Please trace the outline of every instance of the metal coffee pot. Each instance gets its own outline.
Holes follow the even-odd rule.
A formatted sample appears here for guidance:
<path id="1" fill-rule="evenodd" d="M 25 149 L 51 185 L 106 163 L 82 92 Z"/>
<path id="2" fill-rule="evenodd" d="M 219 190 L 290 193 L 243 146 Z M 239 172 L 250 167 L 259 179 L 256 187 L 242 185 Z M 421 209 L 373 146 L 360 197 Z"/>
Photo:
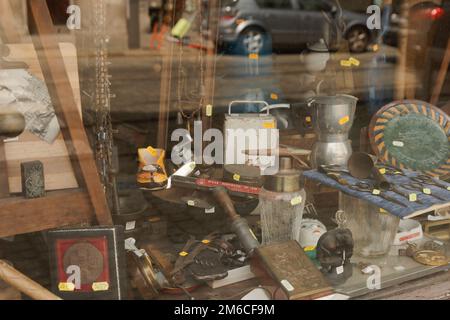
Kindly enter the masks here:
<path id="1" fill-rule="evenodd" d="M 308 106 L 311 110 L 314 127 L 318 140 L 313 149 L 311 156 L 312 167 L 317 169 L 320 165 L 337 165 L 346 166 L 349 159 L 352 153 L 351 141 L 349 139 L 349 133 L 353 125 L 358 98 L 348 95 L 341 94 L 333 96 L 320 96 L 312 98 L 308 102 Z"/>

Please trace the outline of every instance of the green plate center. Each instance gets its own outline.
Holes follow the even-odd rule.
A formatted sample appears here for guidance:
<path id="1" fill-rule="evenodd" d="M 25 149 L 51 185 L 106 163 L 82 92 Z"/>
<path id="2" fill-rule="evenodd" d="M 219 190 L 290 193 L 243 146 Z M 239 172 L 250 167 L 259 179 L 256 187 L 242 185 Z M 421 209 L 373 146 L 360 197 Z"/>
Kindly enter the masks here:
<path id="1" fill-rule="evenodd" d="M 448 138 L 445 132 L 441 126 L 430 118 L 415 114 L 409 114 L 392 119 L 386 126 L 384 133 L 384 139 L 387 149 L 392 157 L 393 157 L 399 162 L 412 169 L 417 170 L 426 171 L 435 169 L 446 163 L 449 157 L 450 151 Z"/>

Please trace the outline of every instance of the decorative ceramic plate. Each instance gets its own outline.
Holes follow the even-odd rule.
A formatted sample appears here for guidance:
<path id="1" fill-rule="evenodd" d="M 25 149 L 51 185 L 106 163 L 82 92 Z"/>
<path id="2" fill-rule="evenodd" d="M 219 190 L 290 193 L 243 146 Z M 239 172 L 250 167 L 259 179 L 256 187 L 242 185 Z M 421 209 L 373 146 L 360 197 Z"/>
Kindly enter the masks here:
<path id="1" fill-rule="evenodd" d="M 423 101 L 409 100 L 394 102 L 382 108 L 372 119 L 369 132 L 372 148 L 380 159 L 384 162 L 398 168 L 420 171 L 430 175 L 444 177 L 450 175 L 450 117 L 439 109 Z"/>

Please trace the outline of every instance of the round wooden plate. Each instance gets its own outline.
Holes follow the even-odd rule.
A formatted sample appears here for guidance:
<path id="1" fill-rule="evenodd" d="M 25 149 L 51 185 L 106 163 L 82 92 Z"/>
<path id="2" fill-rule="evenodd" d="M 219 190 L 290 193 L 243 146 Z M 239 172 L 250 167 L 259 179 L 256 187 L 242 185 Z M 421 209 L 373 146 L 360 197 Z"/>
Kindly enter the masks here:
<path id="1" fill-rule="evenodd" d="M 372 149 L 383 162 L 401 169 L 410 169 L 423 172 L 429 175 L 443 177 L 450 176 L 450 119 L 448 115 L 436 107 L 426 102 L 415 100 L 404 100 L 394 102 L 382 108 L 372 119 L 369 132 Z"/>

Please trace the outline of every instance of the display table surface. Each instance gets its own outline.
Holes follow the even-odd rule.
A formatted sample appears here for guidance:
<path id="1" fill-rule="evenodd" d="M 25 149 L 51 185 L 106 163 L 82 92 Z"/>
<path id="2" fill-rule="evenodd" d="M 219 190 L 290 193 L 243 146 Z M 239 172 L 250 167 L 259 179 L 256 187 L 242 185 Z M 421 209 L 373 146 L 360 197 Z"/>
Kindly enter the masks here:
<path id="1" fill-rule="evenodd" d="M 313 170 L 302 173 L 305 177 L 312 180 L 356 198 L 364 200 L 376 206 L 384 209 L 388 212 L 403 219 L 407 219 L 419 216 L 425 213 L 433 211 L 450 206 L 450 191 L 434 186 L 425 186 L 431 190 L 432 194 L 437 195 L 445 200 L 440 200 L 431 196 L 423 194 L 420 190 L 416 191 L 401 190 L 406 193 L 416 193 L 419 199 L 424 203 L 423 205 L 416 202 L 410 202 L 405 198 L 395 192 L 389 191 L 385 192 L 388 196 L 404 203 L 408 207 L 404 207 L 392 202 L 386 200 L 379 196 L 351 189 L 350 187 L 339 183 L 325 174 Z M 409 171 L 405 171 L 405 176 L 398 175 L 385 177 L 392 183 L 400 187 L 403 184 L 409 184 L 413 181 L 409 180 L 419 175 L 419 173 Z M 351 185 L 355 185 L 359 182 L 364 182 L 364 181 L 354 178 L 348 174 L 342 173 L 341 177 L 347 181 Z M 440 181 L 442 184 L 450 187 L 450 184 Z"/>
<path id="2" fill-rule="evenodd" d="M 352 298 L 357 298 L 367 294 L 371 294 L 382 289 L 388 289 L 406 282 L 422 278 L 445 271 L 450 270 L 450 265 L 439 267 L 435 267 L 425 266 L 416 262 L 411 257 L 398 256 L 398 250 L 406 246 L 392 246 L 390 252 L 385 256 L 377 258 L 363 258 L 356 255 L 352 256 L 353 272 L 352 277 L 342 284 L 335 287 L 336 292 L 349 296 Z M 374 288 L 368 285 L 368 281 L 372 274 L 363 274 L 358 264 L 360 263 L 368 266 L 372 265 L 378 267 L 380 272 L 380 284 L 381 288 Z M 420 245 L 431 240 L 424 238 L 418 244 Z M 449 253 L 449 246 L 447 243 L 446 249 Z"/>

